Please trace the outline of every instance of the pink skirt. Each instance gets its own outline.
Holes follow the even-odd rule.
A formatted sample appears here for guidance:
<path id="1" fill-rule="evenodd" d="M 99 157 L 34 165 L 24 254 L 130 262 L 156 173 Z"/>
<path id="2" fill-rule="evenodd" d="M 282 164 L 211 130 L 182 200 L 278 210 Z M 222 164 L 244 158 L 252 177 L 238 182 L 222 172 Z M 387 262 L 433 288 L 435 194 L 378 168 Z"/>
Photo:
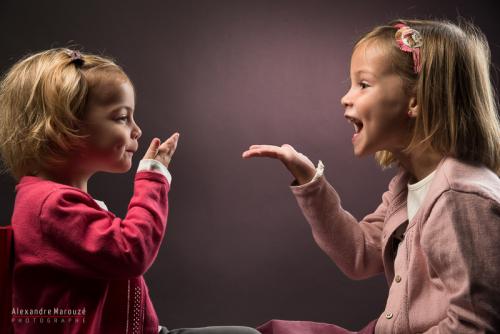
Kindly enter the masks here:
<path id="1" fill-rule="evenodd" d="M 311 322 L 309 321 L 299 321 L 277 320 L 271 320 L 256 328 L 263 334 L 357 334 L 374 334 L 375 327 L 377 319 L 372 321 L 358 332 L 354 331 L 350 331 L 338 326 L 331 324 Z"/>

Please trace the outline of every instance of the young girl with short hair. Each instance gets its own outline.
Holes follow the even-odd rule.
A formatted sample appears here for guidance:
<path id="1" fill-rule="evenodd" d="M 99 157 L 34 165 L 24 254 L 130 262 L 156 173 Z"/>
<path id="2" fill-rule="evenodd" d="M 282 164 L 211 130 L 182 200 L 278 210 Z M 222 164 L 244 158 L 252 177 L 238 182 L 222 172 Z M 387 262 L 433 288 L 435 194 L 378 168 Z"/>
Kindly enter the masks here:
<path id="1" fill-rule="evenodd" d="M 171 177 L 168 169 L 180 135 L 176 133 L 162 143 L 155 137 L 139 165 L 134 182 L 134 193 L 124 219 L 115 216 L 102 201 L 94 199 L 87 191 L 87 181 L 97 172 L 125 173 L 130 169 L 142 132 L 135 120 L 135 92 L 130 80 L 121 67 L 108 58 L 67 49 L 59 48 L 36 53 L 17 62 L 5 75 L 0 84 L 0 153 L 8 170 L 17 180 L 15 204 L 11 223 L 14 231 L 15 260 L 13 276 L 12 324 L 15 333 L 102 333 L 147 334 L 168 333 L 204 334 L 215 333 L 257 333 L 253 329 L 242 327 L 216 327 L 170 330 L 160 325 L 143 276 L 155 260 L 165 233 Z"/>

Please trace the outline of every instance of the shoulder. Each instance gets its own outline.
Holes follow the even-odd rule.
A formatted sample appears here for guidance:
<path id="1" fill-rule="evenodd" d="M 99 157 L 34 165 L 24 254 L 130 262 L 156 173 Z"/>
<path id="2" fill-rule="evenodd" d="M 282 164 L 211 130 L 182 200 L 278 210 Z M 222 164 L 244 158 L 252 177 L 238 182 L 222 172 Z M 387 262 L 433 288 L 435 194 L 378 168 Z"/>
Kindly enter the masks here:
<path id="1" fill-rule="evenodd" d="M 88 194 L 78 189 L 71 187 L 67 186 L 63 186 L 54 188 L 46 194 L 45 198 L 42 204 L 44 207 L 54 205 L 62 206 L 66 205 L 83 204 L 90 206 L 98 206 L 97 202 Z"/>
<path id="2" fill-rule="evenodd" d="M 452 220 L 457 221 L 465 221 L 482 219 L 491 220 L 497 220 L 500 212 L 500 181 L 497 175 L 486 167 L 481 165 L 476 165 L 469 163 L 450 157 L 445 157 L 439 165 L 434 176 L 421 207 L 423 212 L 421 221 L 424 223 L 428 220 L 444 221 L 442 217 L 453 217 Z"/>
<path id="3" fill-rule="evenodd" d="M 64 226 L 69 226 L 69 224 L 86 224 L 92 221 L 102 218 L 115 218 L 114 214 L 100 206 L 90 195 L 76 188 L 68 186 L 57 187 L 47 194 L 40 206 L 39 219 L 46 233 L 51 230 L 51 226 L 55 226 L 64 221 Z"/>
<path id="4" fill-rule="evenodd" d="M 466 162 L 458 160 L 454 158 L 449 157 L 444 160 L 442 167 L 441 181 L 447 184 L 447 189 L 443 189 L 444 191 L 449 190 L 453 193 L 471 194 L 467 197 L 479 197 L 491 200 L 494 202 L 500 203 L 500 179 L 493 171 L 482 165 L 476 165 Z"/>
<path id="5" fill-rule="evenodd" d="M 16 187 L 17 194 L 16 205 L 22 205 L 26 207 L 36 208 L 40 211 L 48 207 L 61 206 L 69 205 L 79 203 L 94 207 L 100 207 L 88 193 L 84 192 L 77 188 L 62 184 L 32 176 L 24 176 L 20 181 Z"/>
<path id="6" fill-rule="evenodd" d="M 40 222 L 47 218 L 65 218 L 73 217 L 76 219 L 82 219 L 82 213 L 89 212 L 95 214 L 98 210 L 102 210 L 90 195 L 76 188 L 35 177 L 30 176 L 21 178 L 20 182 L 16 186 L 16 196 L 13 213 L 11 220 L 12 225 L 15 226 L 16 230 L 31 231 Z"/>
<path id="7" fill-rule="evenodd" d="M 473 228 L 477 230 L 471 234 L 477 233 L 480 229 L 485 231 L 491 236 L 498 236 L 500 232 L 500 184 L 498 176 L 492 171 L 484 166 L 472 164 L 452 158 L 447 157 L 437 170 L 432 183 L 428 191 L 428 197 L 424 200 L 425 208 L 422 223 L 432 227 L 429 231 L 434 231 L 439 234 L 438 228 L 445 226 L 452 228 L 457 232 Z"/>

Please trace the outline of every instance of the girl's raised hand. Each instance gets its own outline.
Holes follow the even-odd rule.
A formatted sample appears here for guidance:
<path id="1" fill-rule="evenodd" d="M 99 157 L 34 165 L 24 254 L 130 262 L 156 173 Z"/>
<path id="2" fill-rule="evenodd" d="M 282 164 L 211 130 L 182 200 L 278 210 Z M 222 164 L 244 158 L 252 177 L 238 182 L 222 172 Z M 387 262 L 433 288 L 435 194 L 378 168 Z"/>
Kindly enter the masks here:
<path id="1" fill-rule="evenodd" d="M 242 155 L 243 158 L 262 157 L 274 158 L 280 160 L 295 178 L 299 184 L 304 184 L 310 182 L 314 176 L 316 172 L 314 164 L 304 154 L 297 152 L 291 145 L 285 144 L 281 146 L 267 145 L 253 145 L 246 151 Z"/>
<path id="2" fill-rule="evenodd" d="M 176 149 L 179 137 L 179 133 L 175 133 L 161 144 L 160 138 L 153 138 L 153 139 L 143 159 L 154 159 L 162 163 L 167 168 L 171 161 L 173 155 Z"/>

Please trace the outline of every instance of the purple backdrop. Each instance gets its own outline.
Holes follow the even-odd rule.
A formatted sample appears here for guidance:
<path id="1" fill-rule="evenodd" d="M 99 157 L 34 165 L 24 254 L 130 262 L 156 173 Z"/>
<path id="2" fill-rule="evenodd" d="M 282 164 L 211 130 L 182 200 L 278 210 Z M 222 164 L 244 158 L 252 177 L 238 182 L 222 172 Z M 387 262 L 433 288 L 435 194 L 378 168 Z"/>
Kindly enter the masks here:
<path id="1" fill-rule="evenodd" d="M 173 175 L 168 232 L 156 262 L 146 275 L 152 297 L 162 324 L 172 327 L 230 324 L 256 325 L 272 318 L 310 320 L 335 323 L 356 330 L 384 310 L 387 288 L 383 277 L 354 282 L 345 277 L 314 243 L 309 228 L 288 188 L 291 178 L 278 162 L 269 160 L 241 160 L 241 152 L 253 143 L 291 144 L 315 161 L 322 159 L 326 166 L 326 175 L 341 195 L 343 206 L 359 219 L 375 209 L 394 171 L 381 171 L 372 158 L 354 159 L 351 145 L 352 127 L 344 119 L 340 99 L 348 87 L 348 68 L 353 40 L 372 26 L 399 17 L 431 17 L 455 19 L 459 15 L 474 20 L 489 37 L 495 64 L 500 60 L 499 36 L 500 28 L 492 11 L 492 1 L 353 1 L 347 2 L 326 1 L 87 1 L 83 2 L 3 0 L 0 4 L 0 69 L 3 73 L 13 62 L 26 53 L 58 46 L 81 45 L 85 51 L 101 53 L 115 57 L 131 77 L 137 89 L 136 119 L 144 132 L 134 168 L 154 135 L 165 138 L 176 130 L 182 135 L 171 169 Z M 113 212 L 123 216 L 132 192 L 133 171 L 123 175 L 96 175 L 89 184 L 89 191 L 94 197 L 105 201 Z M 14 182 L 4 174 L 0 179 L 0 225 L 8 224 L 14 200 Z"/>

